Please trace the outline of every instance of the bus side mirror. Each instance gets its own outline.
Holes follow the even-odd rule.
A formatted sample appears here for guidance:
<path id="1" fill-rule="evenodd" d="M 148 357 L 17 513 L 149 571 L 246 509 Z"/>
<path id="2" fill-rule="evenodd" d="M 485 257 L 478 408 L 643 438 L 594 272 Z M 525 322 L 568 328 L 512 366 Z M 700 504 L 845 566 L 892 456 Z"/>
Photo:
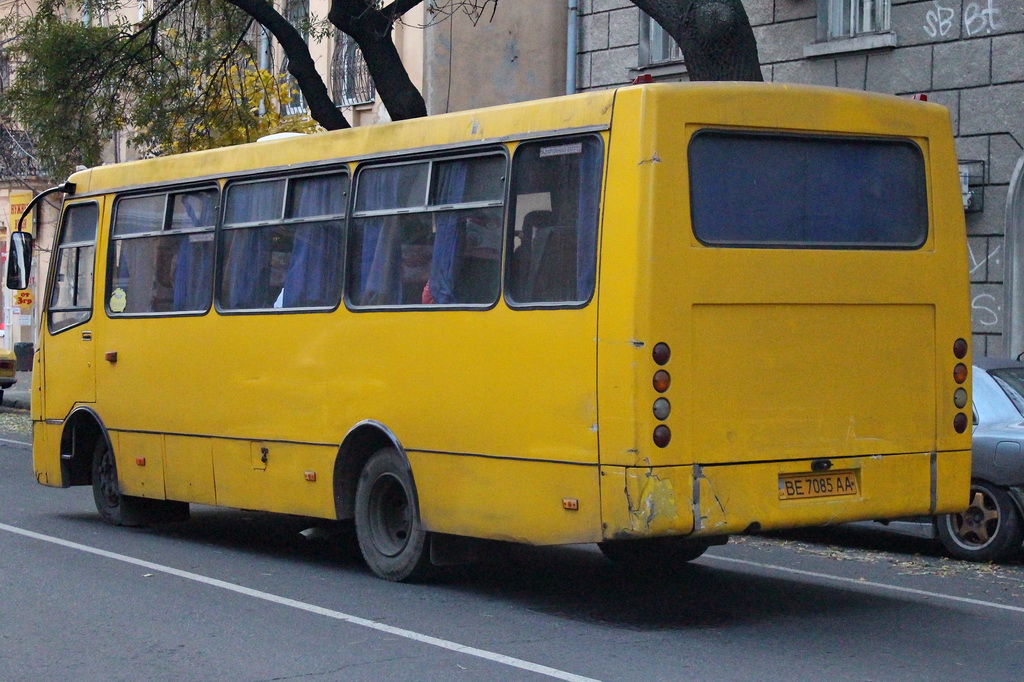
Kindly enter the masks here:
<path id="1" fill-rule="evenodd" d="M 31 262 L 33 239 L 31 234 L 23 231 L 16 231 L 11 234 L 8 255 L 8 266 L 6 282 L 8 288 L 14 290 L 24 290 L 28 288 L 31 269 Z"/>

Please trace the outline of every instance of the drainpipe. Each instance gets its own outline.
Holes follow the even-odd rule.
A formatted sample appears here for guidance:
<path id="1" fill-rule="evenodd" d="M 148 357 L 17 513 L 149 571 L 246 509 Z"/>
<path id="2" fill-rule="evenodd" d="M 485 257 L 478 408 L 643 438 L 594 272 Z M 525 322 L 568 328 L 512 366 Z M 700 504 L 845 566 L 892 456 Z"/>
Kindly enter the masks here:
<path id="1" fill-rule="evenodd" d="M 576 93 L 576 83 L 578 39 L 578 0 L 568 0 L 568 17 L 566 62 L 566 94 L 572 94 Z"/>
<path id="2" fill-rule="evenodd" d="M 270 37 L 268 29 L 260 25 L 260 32 L 259 67 L 260 71 L 267 71 L 270 67 Z M 261 100 L 259 107 L 259 117 L 266 115 L 266 109 L 265 102 Z"/>

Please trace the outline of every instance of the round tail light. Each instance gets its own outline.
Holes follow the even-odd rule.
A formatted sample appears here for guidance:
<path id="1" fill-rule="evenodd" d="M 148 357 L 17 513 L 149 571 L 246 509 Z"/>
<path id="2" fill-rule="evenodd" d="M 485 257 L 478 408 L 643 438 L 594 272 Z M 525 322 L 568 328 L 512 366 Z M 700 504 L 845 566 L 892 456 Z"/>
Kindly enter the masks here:
<path id="1" fill-rule="evenodd" d="M 655 374 L 653 380 L 653 385 L 656 391 L 660 393 L 666 392 L 670 386 L 671 382 L 671 378 L 668 372 L 664 370 L 658 370 Z"/>
<path id="2" fill-rule="evenodd" d="M 671 356 L 671 351 L 669 347 L 666 343 L 660 342 L 653 347 L 652 356 L 656 364 L 660 366 L 666 365 Z"/>

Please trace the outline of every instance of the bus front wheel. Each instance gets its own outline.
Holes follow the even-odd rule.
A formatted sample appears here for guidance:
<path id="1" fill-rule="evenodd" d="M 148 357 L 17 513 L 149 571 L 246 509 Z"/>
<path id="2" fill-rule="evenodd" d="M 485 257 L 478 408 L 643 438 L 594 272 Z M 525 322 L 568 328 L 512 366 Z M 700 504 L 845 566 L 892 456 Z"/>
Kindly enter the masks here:
<path id="1" fill-rule="evenodd" d="M 356 529 L 360 551 L 370 569 L 379 577 L 393 581 L 412 581 L 425 578 L 431 570 L 429 546 L 430 534 L 422 528 L 413 476 L 407 460 L 394 447 L 386 447 L 373 454 L 363 468 L 357 485 L 355 505 Z"/>
<path id="2" fill-rule="evenodd" d="M 189 504 L 182 502 L 148 499 L 124 495 L 121 492 L 114 453 L 101 437 L 97 442 L 92 461 L 92 484 L 95 504 L 103 521 L 118 526 L 138 526 L 186 521 L 189 517 Z"/>
<path id="3" fill-rule="evenodd" d="M 126 510 L 130 505 L 129 499 L 121 494 L 114 453 L 101 437 L 97 441 L 92 464 L 92 484 L 95 504 L 102 520 L 113 525 L 137 525 Z"/>

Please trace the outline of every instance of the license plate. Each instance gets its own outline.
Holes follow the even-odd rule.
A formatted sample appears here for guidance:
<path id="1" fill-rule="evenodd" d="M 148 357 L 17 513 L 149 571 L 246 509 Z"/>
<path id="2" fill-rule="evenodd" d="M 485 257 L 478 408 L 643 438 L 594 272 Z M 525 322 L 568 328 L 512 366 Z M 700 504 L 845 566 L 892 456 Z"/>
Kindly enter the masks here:
<path id="1" fill-rule="evenodd" d="M 854 471 L 836 471 L 808 474 L 790 474 L 780 475 L 778 481 L 780 500 L 855 495 L 859 493 L 856 475 Z"/>

